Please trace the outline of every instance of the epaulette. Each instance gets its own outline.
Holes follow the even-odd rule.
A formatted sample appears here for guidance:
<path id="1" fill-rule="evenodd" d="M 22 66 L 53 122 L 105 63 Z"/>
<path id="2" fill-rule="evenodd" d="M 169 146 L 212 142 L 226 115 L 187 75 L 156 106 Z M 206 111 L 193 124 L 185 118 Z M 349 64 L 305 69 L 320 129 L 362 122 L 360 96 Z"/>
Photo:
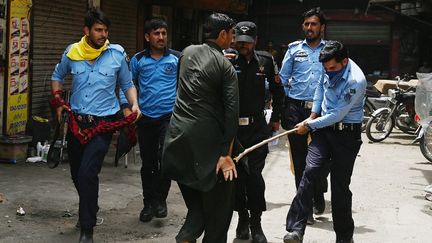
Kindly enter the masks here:
<path id="1" fill-rule="evenodd" d="M 143 56 L 148 55 L 148 49 L 145 49 L 135 54 L 134 56 L 137 60 L 138 62 Z"/>
<path id="2" fill-rule="evenodd" d="M 181 53 L 179 51 L 172 49 L 168 49 L 168 52 L 173 55 L 177 57 L 178 58 L 179 58 Z"/>
<path id="3" fill-rule="evenodd" d="M 269 52 L 265 51 L 257 51 L 259 50 L 255 51 L 257 55 L 265 57 L 272 59 L 273 59 L 273 57 Z"/>
<path id="4" fill-rule="evenodd" d="M 290 48 L 296 45 L 298 45 L 302 43 L 304 41 L 300 40 L 297 40 L 299 41 L 290 42 L 292 43 L 288 44 L 288 48 Z"/>
<path id="5" fill-rule="evenodd" d="M 115 44 L 110 44 L 109 43 L 108 48 L 111 49 L 115 50 L 123 54 L 124 56 L 125 51 L 123 47 L 121 45 Z"/>
<path id="6" fill-rule="evenodd" d="M 70 46 L 69 44 L 65 50 L 65 53 L 68 53 L 71 48 L 73 45 L 74 44 L 70 44 Z"/>

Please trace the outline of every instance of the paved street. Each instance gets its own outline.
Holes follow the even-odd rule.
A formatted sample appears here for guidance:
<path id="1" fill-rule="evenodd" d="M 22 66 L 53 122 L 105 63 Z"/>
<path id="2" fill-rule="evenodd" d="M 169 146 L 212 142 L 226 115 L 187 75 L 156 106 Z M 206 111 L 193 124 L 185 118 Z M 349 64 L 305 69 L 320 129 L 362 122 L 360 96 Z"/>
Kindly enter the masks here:
<path id="1" fill-rule="evenodd" d="M 404 242 L 417 243 L 431 242 L 432 222 L 432 203 L 425 200 L 424 187 L 432 182 L 432 165 L 423 158 L 417 145 L 411 145 L 412 136 L 396 133 L 382 143 L 370 144 L 364 135 L 363 145 L 356 162 L 352 179 L 353 205 L 354 218 L 356 226 L 355 233 L 355 242 Z M 65 242 L 77 242 L 79 232 L 74 226 L 77 220 L 77 197 L 69 176 L 69 168 L 67 163 L 52 171 L 42 164 L 24 164 L 12 165 L 0 164 L 0 242 Z M 176 184 L 174 183 L 168 199 L 169 213 L 167 219 L 158 219 L 146 224 L 138 221 L 138 214 L 142 207 L 141 186 L 139 175 L 139 163 L 129 162 L 129 168 L 113 167 L 112 157 L 108 157 L 101 174 L 100 201 L 100 216 L 104 218 L 103 224 L 95 228 L 95 242 L 121 242 L 126 243 L 151 242 L 174 242 L 173 238 L 177 232 L 185 214 L 184 204 Z M 269 242 L 281 242 L 285 231 L 285 217 L 295 192 L 294 179 L 289 168 L 288 155 L 284 140 L 280 140 L 278 145 L 272 147 L 264 173 L 267 187 L 266 193 L 268 210 L 263 216 L 263 227 Z M 306 229 L 304 243 L 322 243 L 335 241 L 335 236 L 333 232 L 330 205 L 330 193 L 326 193 L 327 208 L 324 214 L 317 218 L 317 222 Z M 234 214 L 228 241 L 237 243 L 248 242 L 233 239 L 238 215 Z M 24 216 L 16 216 L 15 211 L 21 205 L 28 214 Z M 69 218 L 66 211 L 72 214 Z"/>

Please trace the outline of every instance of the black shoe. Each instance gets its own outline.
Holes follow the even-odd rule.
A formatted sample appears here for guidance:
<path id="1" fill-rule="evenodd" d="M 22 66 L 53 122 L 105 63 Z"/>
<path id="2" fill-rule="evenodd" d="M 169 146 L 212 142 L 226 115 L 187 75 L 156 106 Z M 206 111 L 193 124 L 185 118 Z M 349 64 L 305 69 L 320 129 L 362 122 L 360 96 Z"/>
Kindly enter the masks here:
<path id="1" fill-rule="evenodd" d="M 314 214 L 319 215 L 323 214 L 325 209 L 325 203 L 324 194 L 320 194 L 320 195 L 315 197 L 314 200 Z"/>
<path id="2" fill-rule="evenodd" d="M 153 210 L 154 216 L 158 218 L 163 218 L 167 217 L 167 205 L 165 201 L 163 202 L 159 203 L 154 203 Z"/>
<path id="3" fill-rule="evenodd" d="M 93 229 L 81 229 L 80 237 L 79 242 L 80 243 L 93 243 Z"/>
<path id="4" fill-rule="evenodd" d="M 309 225 L 313 225 L 315 222 L 315 218 L 314 220 L 313 214 L 310 214 L 307 220 L 306 224 Z"/>
<path id="5" fill-rule="evenodd" d="M 149 204 L 145 204 L 143 209 L 141 210 L 139 218 L 141 222 L 147 222 L 151 221 L 154 215 L 153 214 L 153 209 L 151 205 Z"/>
<path id="6" fill-rule="evenodd" d="M 303 236 L 300 232 L 294 231 L 293 232 L 289 232 L 284 236 L 283 241 L 285 243 L 302 243 L 303 241 Z"/>
<path id="7" fill-rule="evenodd" d="M 353 238 L 346 240 L 342 239 L 338 239 L 337 238 L 336 243 L 354 243 Z"/>
<path id="8" fill-rule="evenodd" d="M 249 213 L 247 209 L 245 209 L 238 212 L 239 215 L 238 222 L 236 230 L 236 238 L 239 239 L 244 240 L 248 240 L 249 238 Z"/>
<path id="9" fill-rule="evenodd" d="M 261 227 L 257 228 L 251 228 L 252 242 L 253 243 L 266 243 L 268 242 L 265 236 Z"/>
<path id="10" fill-rule="evenodd" d="M 261 224 L 261 218 L 262 212 L 260 211 L 251 211 L 250 223 L 250 227 L 252 239 L 252 243 L 267 243 L 267 240 L 262 229 Z"/>

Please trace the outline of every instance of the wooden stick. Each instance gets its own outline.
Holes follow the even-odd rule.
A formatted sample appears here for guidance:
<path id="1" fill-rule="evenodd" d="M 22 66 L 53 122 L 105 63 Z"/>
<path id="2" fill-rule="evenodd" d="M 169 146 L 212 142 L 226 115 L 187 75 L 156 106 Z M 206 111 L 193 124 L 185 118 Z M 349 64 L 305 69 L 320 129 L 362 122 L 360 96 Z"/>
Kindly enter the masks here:
<path id="1" fill-rule="evenodd" d="M 247 154 L 256 149 L 266 144 L 283 136 L 296 132 L 299 129 L 295 128 L 290 130 L 289 130 L 272 137 L 267 139 L 244 150 L 243 152 L 236 156 L 233 160 L 236 162 L 237 162 L 243 157 Z"/>

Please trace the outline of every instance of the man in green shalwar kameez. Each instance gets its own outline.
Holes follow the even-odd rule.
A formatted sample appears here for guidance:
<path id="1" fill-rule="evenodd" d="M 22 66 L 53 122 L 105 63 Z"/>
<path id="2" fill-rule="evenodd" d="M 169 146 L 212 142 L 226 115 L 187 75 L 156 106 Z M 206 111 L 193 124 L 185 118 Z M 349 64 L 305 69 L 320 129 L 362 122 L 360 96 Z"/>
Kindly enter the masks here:
<path id="1" fill-rule="evenodd" d="M 201 45 L 192 45 L 184 49 L 179 59 L 178 82 L 178 92 L 176 102 L 165 140 L 162 162 L 162 172 L 164 176 L 177 181 L 188 209 L 185 223 L 176 237 L 176 242 L 195 242 L 204 231 L 203 243 L 222 243 L 227 241 L 227 234 L 233 211 L 233 195 L 234 184 L 232 180 L 237 176 L 234 163 L 230 155 L 231 145 L 236 133 L 238 124 L 239 101 L 237 76 L 231 63 L 222 55 L 222 49 L 228 48 L 233 38 L 235 22 L 225 14 L 213 13 L 206 21 L 203 27 L 205 43 Z"/>

